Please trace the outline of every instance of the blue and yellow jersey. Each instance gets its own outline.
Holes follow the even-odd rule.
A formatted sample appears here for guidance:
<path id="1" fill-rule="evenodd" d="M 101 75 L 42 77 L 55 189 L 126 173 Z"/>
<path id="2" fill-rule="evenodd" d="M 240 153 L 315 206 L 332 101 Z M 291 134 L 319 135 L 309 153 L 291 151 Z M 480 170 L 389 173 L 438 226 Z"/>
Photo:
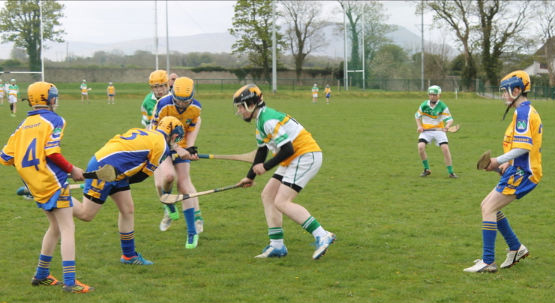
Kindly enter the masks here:
<path id="1" fill-rule="evenodd" d="M 421 119 L 423 128 L 424 129 L 442 128 L 445 127 L 445 123 L 453 119 L 448 108 L 446 104 L 440 100 L 437 101 L 436 106 L 432 107 L 429 100 L 425 100 L 419 107 L 415 115 L 415 119 Z"/>
<path id="2" fill-rule="evenodd" d="M 289 165 L 292 160 L 305 153 L 321 151 L 321 149 L 310 133 L 305 130 L 303 126 L 290 116 L 265 106 L 259 110 L 258 116 L 256 122 L 256 139 L 258 147 L 266 145 L 270 150 L 274 154 L 278 153 L 281 146 L 288 142 L 292 142 L 294 150 L 294 154 L 279 164 L 285 166 Z"/>
<path id="3" fill-rule="evenodd" d="M 24 120 L 10 137 L 0 154 L 0 163 L 4 165 L 14 165 L 19 174 L 28 187 L 35 200 L 39 203 L 45 204 L 67 181 L 68 174 L 46 157 L 55 153 L 61 153 L 60 142 L 62 138 L 65 125 L 65 120 L 54 112 L 44 109 L 39 109 L 28 112 L 28 117 Z"/>
<path id="4" fill-rule="evenodd" d="M 199 101 L 193 99 L 191 103 L 185 110 L 181 110 L 176 107 L 173 101 L 173 97 L 170 95 L 168 95 L 159 100 L 156 106 L 152 121 L 156 126 L 163 117 L 172 116 L 177 118 L 183 123 L 185 132 L 192 132 L 195 128 L 198 122 L 201 112 L 202 107 Z M 187 146 L 186 137 L 178 143 L 181 147 L 186 148 Z"/>
<path id="5" fill-rule="evenodd" d="M 541 180 L 542 176 L 541 150 L 542 140 L 542 123 L 539 115 L 535 108 L 531 105 L 530 101 L 525 101 L 518 106 L 513 114 L 513 118 L 504 135 L 503 144 L 503 150 L 505 154 L 513 148 L 519 148 L 528 150 L 529 152 L 516 158 L 511 161 L 511 165 L 518 167 L 530 173 L 531 173 L 530 180 L 536 184 Z"/>
<path id="6" fill-rule="evenodd" d="M 118 174 L 116 180 L 121 180 L 132 176 L 141 171 L 151 176 L 156 169 L 164 159 L 164 158 L 170 154 L 170 150 L 163 133 L 159 131 L 155 131 L 137 128 L 133 128 L 123 134 L 115 136 L 111 139 L 99 150 L 95 153 L 95 157 L 100 165 L 110 164 L 115 168 Z"/>

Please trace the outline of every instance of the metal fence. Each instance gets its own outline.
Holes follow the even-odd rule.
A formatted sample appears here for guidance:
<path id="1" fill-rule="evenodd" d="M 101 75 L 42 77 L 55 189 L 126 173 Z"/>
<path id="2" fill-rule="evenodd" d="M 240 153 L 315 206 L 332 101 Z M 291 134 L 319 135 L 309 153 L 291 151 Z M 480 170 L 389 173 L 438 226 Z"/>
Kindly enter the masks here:
<path id="1" fill-rule="evenodd" d="M 545 86 L 532 86 L 531 90 L 528 94 L 528 99 L 550 99 L 555 100 L 555 87 Z M 485 96 L 493 98 L 500 98 L 499 86 L 482 86 L 476 91 L 480 95 Z"/>
<path id="2" fill-rule="evenodd" d="M 422 91 L 432 85 L 438 85 L 446 92 L 462 91 L 459 80 L 447 78 L 445 79 L 426 79 L 423 84 L 421 79 L 391 79 L 367 80 L 364 84 L 365 90 L 398 91 L 402 91 L 406 92 L 415 91 Z M 256 79 L 252 78 L 240 80 L 236 79 L 210 79 L 194 78 L 196 90 L 208 89 L 213 91 L 218 90 L 222 91 L 232 89 L 244 84 L 253 83 L 266 90 L 271 90 L 273 86 L 264 79 Z M 329 85 L 337 90 L 344 90 L 343 80 L 328 78 L 290 79 L 279 78 L 277 81 L 277 90 L 289 90 L 293 91 L 300 90 L 309 90 L 316 83 L 321 90 L 327 85 Z M 363 89 L 362 82 L 355 85 L 350 81 L 348 89 L 359 90 Z"/>

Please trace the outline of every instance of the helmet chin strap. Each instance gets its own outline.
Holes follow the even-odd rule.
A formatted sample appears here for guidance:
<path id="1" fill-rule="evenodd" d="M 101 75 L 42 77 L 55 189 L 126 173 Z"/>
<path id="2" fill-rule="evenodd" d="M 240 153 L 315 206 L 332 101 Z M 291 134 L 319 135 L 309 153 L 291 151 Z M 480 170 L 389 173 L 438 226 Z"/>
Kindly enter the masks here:
<path id="1" fill-rule="evenodd" d="M 505 119 L 507 114 L 509 110 L 520 97 L 522 95 L 522 91 L 519 92 L 519 93 L 507 107 L 504 113 L 502 120 L 504 120 Z"/>

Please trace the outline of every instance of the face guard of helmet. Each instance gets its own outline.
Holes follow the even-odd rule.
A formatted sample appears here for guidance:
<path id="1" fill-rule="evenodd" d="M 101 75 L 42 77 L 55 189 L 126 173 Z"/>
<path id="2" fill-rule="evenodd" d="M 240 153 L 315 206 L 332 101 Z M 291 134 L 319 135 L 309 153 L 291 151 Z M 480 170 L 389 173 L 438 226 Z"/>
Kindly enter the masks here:
<path id="1" fill-rule="evenodd" d="M 50 108 L 52 111 L 56 104 L 58 95 L 58 91 L 56 87 L 52 84 L 47 82 L 35 82 L 28 87 L 28 101 L 30 106 L 34 108 Z"/>
<path id="2" fill-rule="evenodd" d="M 428 87 L 428 93 L 430 102 L 432 105 L 436 104 L 439 99 L 439 95 L 441 94 L 441 89 L 439 86 L 435 85 Z"/>
<path id="3" fill-rule="evenodd" d="M 261 90 L 257 86 L 253 84 L 247 84 L 236 91 L 233 96 L 233 104 L 237 114 L 238 112 L 238 107 L 243 106 L 245 110 L 252 114 L 248 117 L 243 117 L 244 121 L 250 122 L 254 114 L 255 109 L 265 106 L 263 99 Z"/>
<path id="4" fill-rule="evenodd" d="M 191 103 L 193 99 L 194 93 L 194 83 L 192 79 L 187 77 L 180 77 L 175 80 L 171 93 L 173 98 L 173 101 L 176 107 L 182 110 L 186 109 Z"/>
<path id="5" fill-rule="evenodd" d="M 511 103 L 515 101 L 519 98 L 522 93 L 528 93 L 531 88 L 531 84 L 529 75 L 525 71 L 519 70 L 510 73 L 501 79 L 500 86 L 500 92 L 502 95 L 507 94 L 512 99 L 513 99 Z M 515 96 L 513 93 L 514 88 L 519 88 L 520 92 Z"/>
<path id="6" fill-rule="evenodd" d="M 185 134 L 183 125 L 177 118 L 170 116 L 166 116 L 160 120 L 156 129 L 157 130 L 165 134 L 168 142 L 170 144 L 179 142 L 184 138 Z"/>
<path id="7" fill-rule="evenodd" d="M 164 70 L 157 70 L 152 72 L 149 76 L 149 84 L 156 98 L 157 99 L 158 99 L 166 95 L 168 92 L 169 87 L 168 86 L 168 76 L 166 71 Z"/>

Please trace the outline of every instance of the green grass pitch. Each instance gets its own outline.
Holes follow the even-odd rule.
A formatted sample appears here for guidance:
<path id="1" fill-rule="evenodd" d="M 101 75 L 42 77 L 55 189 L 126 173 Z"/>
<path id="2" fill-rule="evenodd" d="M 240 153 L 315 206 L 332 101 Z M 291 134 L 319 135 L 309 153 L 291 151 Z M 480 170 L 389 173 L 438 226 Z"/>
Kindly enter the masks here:
<path id="1" fill-rule="evenodd" d="M 303 205 L 329 230 L 337 234 L 337 240 L 321 260 L 311 260 L 313 238 L 289 219 L 284 218 L 285 240 L 290 253 L 286 258 L 262 260 L 252 258 L 269 242 L 259 193 L 270 174 L 256 178 L 256 187 L 225 192 L 199 197 L 206 227 L 195 250 L 184 249 L 186 229 L 182 215 L 167 232 L 160 232 L 158 226 L 162 216 L 162 205 L 157 200 L 152 177 L 132 187 L 135 209 L 136 249 L 156 264 L 146 267 L 121 265 L 116 206 L 109 199 L 92 223 L 76 220 L 77 278 L 97 288 L 95 292 L 82 295 L 64 294 L 62 290 L 29 285 L 37 263 L 42 236 L 49 223 L 33 202 L 14 195 L 21 182 L 14 168 L 0 166 L 0 269 L 0 302 L 110 302 L 379 302 L 549 302 L 553 298 L 555 262 L 553 223 L 553 195 L 555 104 L 551 101 L 533 101 L 544 123 L 543 150 L 544 178 L 538 187 L 526 197 L 509 205 L 504 211 L 519 238 L 530 250 L 530 256 L 514 267 L 494 274 L 468 274 L 461 271 L 481 255 L 481 231 L 480 202 L 499 180 L 496 174 L 477 171 L 474 165 L 482 152 L 490 148 L 494 155 L 500 155 L 502 136 L 509 119 L 501 121 L 504 106 L 501 101 L 485 99 L 468 94 L 442 96 L 462 130 L 449 136 L 455 171 L 460 179 L 448 179 L 440 149 L 434 145 L 427 148 L 432 174 L 426 178 L 418 177 L 422 168 L 416 149 L 417 136 L 413 113 L 426 96 L 422 93 L 365 92 L 333 92 L 332 104 L 325 104 L 324 98 L 312 105 L 309 90 L 292 92 L 282 91 L 275 95 L 266 90 L 265 99 L 268 105 L 292 115 L 310 131 L 324 150 L 324 163 L 320 172 L 295 200 Z M 61 151 L 69 161 L 84 169 L 93 153 L 114 135 L 140 125 L 140 105 L 147 90 L 146 85 L 117 85 L 116 105 L 106 105 L 105 84 L 92 85 L 90 104 L 81 104 L 77 85 L 60 85 L 61 97 L 57 112 L 67 120 Z M 254 127 L 235 116 L 231 101 L 232 91 L 202 87 L 196 96 L 203 106 L 201 131 L 197 143 L 200 153 L 232 154 L 248 152 L 255 148 Z M 200 160 L 192 164 L 192 180 L 199 191 L 236 183 L 247 173 L 248 164 L 236 161 Z M 10 118 L 7 103 L 0 107 L 0 141 L 1 147 L 25 116 L 28 106 L 20 101 L 16 119 Z M 506 244 L 498 234 L 496 250 L 497 263 L 504 261 Z M 52 273 L 61 279 L 61 262 L 58 246 L 51 267 Z"/>

